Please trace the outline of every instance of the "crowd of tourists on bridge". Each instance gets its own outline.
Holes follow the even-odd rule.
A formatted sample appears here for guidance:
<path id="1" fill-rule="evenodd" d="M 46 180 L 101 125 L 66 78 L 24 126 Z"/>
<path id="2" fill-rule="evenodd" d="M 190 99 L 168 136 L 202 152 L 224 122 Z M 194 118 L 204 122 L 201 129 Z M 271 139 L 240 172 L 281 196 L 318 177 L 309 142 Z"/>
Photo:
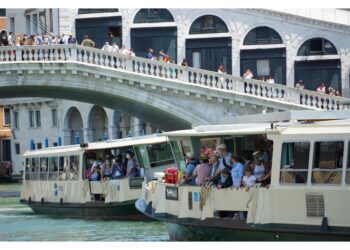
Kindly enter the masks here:
<path id="1" fill-rule="evenodd" d="M 220 144 L 217 149 L 217 151 L 209 150 L 203 147 L 199 158 L 197 160 L 191 152 L 187 152 L 186 157 L 187 162 L 183 180 L 181 180 L 180 184 L 185 184 L 203 186 L 215 186 L 219 189 L 228 188 L 235 189 L 244 188 L 248 190 L 257 183 L 261 183 L 263 185 L 269 185 L 271 174 L 271 149 L 266 149 L 265 151 L 257 150 L 252 155 L 246 154 L 241 156 L 228 152 L 226 144 Z"/>

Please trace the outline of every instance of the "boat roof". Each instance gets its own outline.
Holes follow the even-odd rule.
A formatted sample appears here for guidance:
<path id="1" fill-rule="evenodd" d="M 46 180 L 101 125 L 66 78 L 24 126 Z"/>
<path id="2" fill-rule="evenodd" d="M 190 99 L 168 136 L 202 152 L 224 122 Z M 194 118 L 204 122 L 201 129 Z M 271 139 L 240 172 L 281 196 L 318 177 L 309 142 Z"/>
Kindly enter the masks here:
<path id="1" fill-rule="evenodd" d="M 131 146 L 142 145 L 147 145 L 151 144 L 162 143 L 167 141 L 167 137 L 160 134 L 154 134 L 152 135 L 143 136 L 135 137 L 130 137 L 121 139 L 105 141 L 106 142 L 99 142 L 89 143 L 88 150 L 108 149 L 109 148 L 119 148 Z"/>
<path id="2" fill-rule="evenodd" d="M 246 124 L 241 124 L 219 125 L 214 125 L 198 126 L 194 128 L 186 130 L 182 130 L 170 132 L 165 132 L 162 134 L 171 137 L 177 137 L 198 136 L 202 136 L 200 137 L 209 136 L 231 135 L 235 134 L 240 135 L 259 134 L 276 133 L 279 131 L 271 129 L 271 123 L 248 123 Z"/>
<path id="3" fill-rule="evenodd" d="M 35 156 L 40 156 L 49 155 L 56 156 L 64 154 L 71 153 L 72 155 L 77 154 L 78 154 L 83 151 L 84 151 L 84 148 L 80 147 L 81 146 L 77 144 L 75 145 L 62 146 L 46 148 L 34 150 L 30 150 L 26 151 L 23 155 L 24 157 Z"/>
<path id="4" fill-rule="evenodd" d="M 23 156 L 25 157 L 34 156 L 53 155 L 51 156 L 66 154 L 70 153 L 73 154 L 77 154 L 84 151 L 90 150 L 94 150 L 114 148 L 119 148 L 131 146 L 142 145 L 146 145 L 160 143 L 167 141 L 167 137 L 159 134 L 154 134 L 154 135 L 134 137 L 98 142 L 88 143 L 86 147 L 81 147 L 79 144 L 73 145 L 54 147 L 26 151 Z"/>

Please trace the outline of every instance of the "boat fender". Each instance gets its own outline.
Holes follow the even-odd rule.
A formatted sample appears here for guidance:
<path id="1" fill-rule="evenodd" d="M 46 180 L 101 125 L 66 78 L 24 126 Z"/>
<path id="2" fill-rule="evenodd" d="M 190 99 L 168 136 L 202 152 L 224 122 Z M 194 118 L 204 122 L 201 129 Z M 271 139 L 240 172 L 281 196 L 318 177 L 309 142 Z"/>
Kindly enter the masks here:
<path id="1" fill-rule="evenodd" d="M 28 200 L 28 204 L 31 204 L 31 197 L 29 197 Z"/>
<path id="2" fill-rule="evenodd" d="M 45 204 L 44 203 L 44 198 L 41 198 L 41 205 Z"/>
<path id="3" fill-rule="evenodd" d="M 62 207 L 63 203 L 63 198 L 60 198 L 60 204 Z"/>

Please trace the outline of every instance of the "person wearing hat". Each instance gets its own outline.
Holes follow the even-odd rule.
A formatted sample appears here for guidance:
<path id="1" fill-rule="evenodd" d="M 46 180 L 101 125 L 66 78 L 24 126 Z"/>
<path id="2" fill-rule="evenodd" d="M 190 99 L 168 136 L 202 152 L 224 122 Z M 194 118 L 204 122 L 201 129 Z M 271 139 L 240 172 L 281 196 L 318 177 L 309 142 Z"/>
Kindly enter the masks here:
<path id="1" fill-rule="evenodd" d="M 254 164 L 252 165 L 254 166 L 253 175 L 257 178 L 255 179 L 260 180 L 265 174 L 265 168 L 263 164 L 264 154 L 262 151 L 258 150 L 253 153 Z"/>
<path id="2" fill-rule="evenodd" d="M 201 162 L 195 169 L 193 173 L 193 177 L 196 177 L 195 180 L 196 185 L 201 186 L 206 183 L 206 178 L 209 176 L 211 168 L 209 164 L 209 159 L 207 155 L 202 153 L 200 156 L 200 162 Z"/>
<path id="3" fill-rule="evenodd" d="M 230 170 L 232 169 L 231 162 L 231 153 L 228 152 L 225 144 L 220 144 L 217 149 L 218 150 L 219 160 L 219 164 L 221 171 L 226 168 L 227 168 Z M 224 182 L 225 180 L 223 176 L 221 174 L 221 182 Z"/>
<path id="4" fill-rule="evenodd" d="M 187 184 L 195 184 L 195 182 L 194 178 L 192 178 L 193 173 L 197 165 L 197 161 L 196 161 L 194 156 L 193 153 L 189 152 L 187 152 L 186 155 L 186 168 L 184 172 L 184 183 Z"/>

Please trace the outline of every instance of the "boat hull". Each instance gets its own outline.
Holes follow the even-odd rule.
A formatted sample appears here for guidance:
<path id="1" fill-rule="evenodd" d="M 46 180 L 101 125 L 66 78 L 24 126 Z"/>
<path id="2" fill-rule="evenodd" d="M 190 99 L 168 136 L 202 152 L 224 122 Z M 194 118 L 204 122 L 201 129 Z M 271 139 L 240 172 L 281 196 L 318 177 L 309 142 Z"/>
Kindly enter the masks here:
<path id="1" fill-rule="evenodd" d="M 29 201 L 25 200 L 21 200 L 20 203 L 29 206 L 35 213 L 49 215 L 55 217 L 75 218 L 94 219 L 106 219 L 129 220 L 149 220 L 150 218 L 137 211 L 134 205 L 135 201 L 131 201 L 120 203 L 106 203 L 102 202 L 76 203 L 63 203 L 43 202 L 45 203 Z"/>
<path id="2" fill-rule="evenodd" d="M 326 231 L 317 226 L 299 225 L 267 224 L 259 227 L 254 225 L 245 223 L 245 221 L 235 220 L 233 218 L 215 219 L 204 219 L 206 220 L 184 218 L 180 219 L 174 216 L 167 214 L 155 214 L 155 212 L 152 208 L 151 204 L 146 204 L 143 199 L 139 199 L 135 204 L 137 209 L 141 212 L 153 219 L 165 222 L 167 222 L 167 229 L 170 240 L 177 241 L 350 241 L 350 228 L 330 228 Z"/>

